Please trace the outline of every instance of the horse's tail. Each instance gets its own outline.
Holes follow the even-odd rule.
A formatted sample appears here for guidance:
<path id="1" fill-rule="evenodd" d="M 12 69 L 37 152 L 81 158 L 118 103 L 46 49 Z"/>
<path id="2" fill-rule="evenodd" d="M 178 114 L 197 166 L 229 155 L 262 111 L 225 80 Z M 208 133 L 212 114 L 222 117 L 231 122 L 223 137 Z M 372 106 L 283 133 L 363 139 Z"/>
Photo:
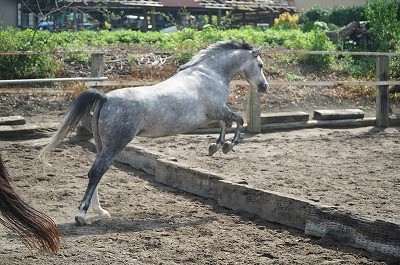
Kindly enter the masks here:
<path id="1" fill-rule="evenodd" d="M 0 217 L 0 223 L 20 235 L 26 245 L 32 248 L 34 247 L 49 252 L 56 253 L 60 247 L 60 232 L 51 218 L 35 209 L 30 206 L 21 199 L 10 184 L 9 177 L 0 155 L 0 212 L 4 218 L 4 219 Z"/>
<path id="2" fill-rule="evenodd" d="M 55 134 L 51 137 L 50 141 L 40 152 L 39 156 L 43 162 L 46 162 L 46 157 L 57 144 L 71 131 L 76 127 L 79 122 L 85 115 L 89 113 L 92 108 L 98 103 L 102 105 L 106 101 L 106 97 L 103 93 L 96 89 L 89 89 L 80 94 L 75 100 L 72 104 L 67 113 L 59 128 Z"/>

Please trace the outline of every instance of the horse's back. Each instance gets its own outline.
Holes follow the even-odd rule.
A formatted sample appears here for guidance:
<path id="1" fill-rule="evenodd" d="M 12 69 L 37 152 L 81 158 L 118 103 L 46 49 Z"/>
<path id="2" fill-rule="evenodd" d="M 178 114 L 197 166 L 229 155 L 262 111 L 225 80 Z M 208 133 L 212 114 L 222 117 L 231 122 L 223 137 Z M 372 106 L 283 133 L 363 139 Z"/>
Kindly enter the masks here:
<path id="1" fill-rule="evenodd" d="M 209 122 L 204 102 L 201 102 L 198 91 L 189 87 L 180 86 L 179 83 L 163 82 L 153 86 L 127 88 L 115 90 L 106 94 L 107 98 L 107 102 L 103 105 L 100 116 L 99 122 L 108 127 L 125 131 L 128 129 L 135 134 L 142 136 L 156 137 L 160 136 L 173 135 L 179 133 L 183 133 L 202 126 Z"/>

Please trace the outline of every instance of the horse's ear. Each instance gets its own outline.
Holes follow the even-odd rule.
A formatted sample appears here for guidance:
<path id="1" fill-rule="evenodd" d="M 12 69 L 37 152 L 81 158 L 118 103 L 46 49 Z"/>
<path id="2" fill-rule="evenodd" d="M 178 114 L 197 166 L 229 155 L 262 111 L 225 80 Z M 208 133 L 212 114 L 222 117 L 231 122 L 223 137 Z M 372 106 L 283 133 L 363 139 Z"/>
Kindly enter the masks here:
<path id="1" fill-rule="evenodd" d="M 264 47 L 262 46 L 260 46 L 260 47 L 252 51 L 253 56 L 256 57 L 260 55 Z"/>

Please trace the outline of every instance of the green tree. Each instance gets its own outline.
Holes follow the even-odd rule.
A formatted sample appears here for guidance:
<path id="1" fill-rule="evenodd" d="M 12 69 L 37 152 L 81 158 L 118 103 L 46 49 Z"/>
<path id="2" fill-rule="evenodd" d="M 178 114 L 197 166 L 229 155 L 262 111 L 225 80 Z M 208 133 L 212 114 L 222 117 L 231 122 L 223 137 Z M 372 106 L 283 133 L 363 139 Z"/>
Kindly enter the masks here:
<path id="1" fill-rule="evenodd" d="M 369 22 L 370 27 L 369 31 L 373 37 L 371 44 L 370 49 L 374 51 L 389 52 L 395 51 L 397 46 L 400 41 L 400 23 L 398 19 L 399 3 L 395 0 L 369 0 L 366 4 L 364 8 L 364 12 L 366 17 Z"/>

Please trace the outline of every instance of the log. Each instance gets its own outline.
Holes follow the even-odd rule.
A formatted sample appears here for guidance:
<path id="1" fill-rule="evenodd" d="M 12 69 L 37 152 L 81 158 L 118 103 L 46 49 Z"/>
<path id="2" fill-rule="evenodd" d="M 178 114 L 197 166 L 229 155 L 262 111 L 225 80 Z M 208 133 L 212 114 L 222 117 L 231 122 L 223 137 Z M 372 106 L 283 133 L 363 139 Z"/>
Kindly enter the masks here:
<path id="1" fill-rule="evenodd" d="M 361 42 L 360 41 L 364 42 L 367 40 L 365 34 L 367 31 L 366 22 L 354 21 L 347 25 L 337 30 L 329 31 L 325 31 L 327 36 L 330 40 L 336 44 L 345 39 L 350 38 L 357 42 Z"/>

